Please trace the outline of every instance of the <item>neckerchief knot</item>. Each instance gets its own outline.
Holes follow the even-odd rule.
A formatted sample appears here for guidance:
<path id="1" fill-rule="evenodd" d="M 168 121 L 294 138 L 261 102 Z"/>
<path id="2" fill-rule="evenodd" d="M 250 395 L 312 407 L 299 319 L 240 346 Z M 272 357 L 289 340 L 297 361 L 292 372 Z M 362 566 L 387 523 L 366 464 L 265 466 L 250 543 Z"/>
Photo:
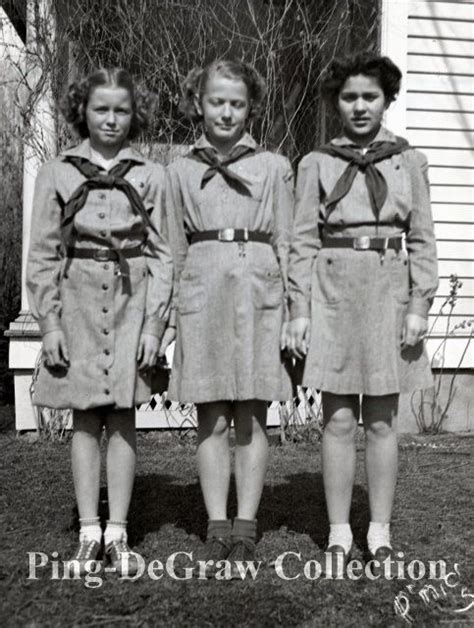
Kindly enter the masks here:
<path id="1" fill-rule="evenodd" d="M 396 154 L 400 154 L 411 147 L 404 138 L 397 137 L 395 142 L 376 142 L 370 146 L 365 155 L 351 146 L 339 146 L 331 143 L 318 148 L 315 150 L 335 157 L 339 157 L 349 163 L 325 201 L 326 211 L 325 220 L 327 221 L 330 214 L 334 209 L 338 202 L 348 194 L 359 169 L 364 175 L 372 210 L 378 224 L 381 210 L 386 200 L 388 193 L 387 183 L 382 173 L 375 165 L 377 163 Z"/>
<path id="2" fill-rule="evenodd" d="M 215 150 L 211 147 L 193 148 L 192 152 L 187 157 L 211 166 L 205 172 L 201 181 L 201 189 L 203 189 L 207 184 L 217 173 L 221 174 L 228 185 L 239 193 L 245 196 L 251 196 L 251 192 L 248 186 L 248 181 L 231 170 L 228 166 L 248 156 L 262 151 L 261 147 L 253 147 L 242 145 L 238 145 L 233 147 L 229 154 L 220 161 Z"/>

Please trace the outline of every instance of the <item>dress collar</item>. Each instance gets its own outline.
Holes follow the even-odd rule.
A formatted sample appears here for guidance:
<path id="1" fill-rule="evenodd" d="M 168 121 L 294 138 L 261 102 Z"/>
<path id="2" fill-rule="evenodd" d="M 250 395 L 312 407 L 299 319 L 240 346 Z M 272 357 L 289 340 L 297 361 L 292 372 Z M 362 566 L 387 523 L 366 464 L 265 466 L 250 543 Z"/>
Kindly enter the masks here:
<path id="1" fill-rule="evenodd" d="M 234 147 L 239 146 L 244 146 L 252 149 L 256 149 L 258 145 L 252 136 L 247 132 L 235 143 Z M 197 149 L 210 148 L 216 151 L 216 149 L 209 141 L 205 134 L 202 134 L 192 147 L 193 149 Z"/>
<path id="2" fill-rule="evenodd" d="M 95 163 L 91 149 L 89 138 L 86 138 L 79 144 L 73 147 L 67 149 L 61 152 L 61 157 L 74 156 L 80 157 L 92 163 Z M 117 163 L 121 161 L 132 160 L 144 164 L 146 160 L 139 152 L 128 144 L 125 144 L 119 151 L 114 159 L 114 163 Z"/>
<path id="3" fill-rule="evenodd" d="M 387 142 L 396 143 L 397 139 L 395 135 L 385 127 L 381 126 L 376 136 L 372 141 L 366 148 L 377 142 Z M 359 147 L 354 141 L 343 135 L 339 137 L 332 139 L 330 143 L 339 146 L 350 146 Z"/>

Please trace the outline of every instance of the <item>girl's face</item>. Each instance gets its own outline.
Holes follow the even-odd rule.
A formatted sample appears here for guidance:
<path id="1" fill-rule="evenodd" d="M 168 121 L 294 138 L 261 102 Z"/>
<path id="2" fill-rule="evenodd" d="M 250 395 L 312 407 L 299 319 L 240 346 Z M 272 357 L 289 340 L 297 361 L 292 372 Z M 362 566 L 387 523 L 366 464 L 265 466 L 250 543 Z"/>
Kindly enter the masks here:
<path id="1" fill-rule="evenodd" d="M 206 86 L 205 91 L 200 100 L 196 99 L 195 103 L 198 113 L 203 116 L 207 136 L 210 142 L 221 152 L 227 152 L 240 138 L 244 131 L 250 108 L 250 104 L 247 86 L 242 80 L 229 78 L 216 74 L 209 76 Z"/>
<path id="2" fill-rule="evenodd" d="M 113 86 L 100 86 L 93 89 L 90 94 L 86 108 L 86 121 L 92 146 L 99 149 L 118 150 L 129 135 L 132 119 L 133 111 L 131 94 L 126 88 Z"/>
<path id="3" fill-rule="evenodd" d="M 347 79 L 338 96 L 337 106 L 347 137 L 358 144 L 369 143 L 376 135 L 382 122 L 383 115 L 388 105 L 383 91 L 377 79 L 373 77 L 360 74 L 355 76 L 351 76 Z"/>

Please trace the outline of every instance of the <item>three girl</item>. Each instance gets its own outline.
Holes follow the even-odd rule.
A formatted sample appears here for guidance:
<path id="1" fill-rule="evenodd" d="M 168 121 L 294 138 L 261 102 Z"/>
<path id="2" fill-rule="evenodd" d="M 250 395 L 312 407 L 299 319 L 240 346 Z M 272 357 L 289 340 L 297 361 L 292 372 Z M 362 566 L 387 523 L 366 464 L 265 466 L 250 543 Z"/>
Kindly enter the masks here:
<path id="1" fill-rule="evenodd" d="M 36 386 L 34 402 L 41 406 L 73 409 L 72 469 L 80 524 L 79 545 L 74 557 L 82 574 L 88 560 L 97 559 L 104 539 L 106 557 L 118 571 L 128 567 L 129 574 L 136 570 L 136 561 L 127 544 L 126 524 L 134 477 L 136 457 L 134 407 L 150 397 L 150 368 L 155 362 L 168 318 L 172 286 L 172 263 L 163 218 L 164 173 L 161 167 L 144 159 L 129 143 L 148 123 L 150 100 L 146 93 L 137 89 L 126 70 L 98 70 L 70 86 L 64 102 L 63 113 L 82 139 L 81 143 L 44 165 L 37 178 L 34 202 L 27 280 L 30 304 L 43 336 L 43 359 Z M 98 514 L 100 479 L 100 441 L 104 425 L 107 433 L 107 469 L 109 518 L 103 537 Z"/>
<path id="2" fill-rule="evenodd" d="M 388 59 L 368 52 L 332 62 L 323 81 L 323 93 L 339 114 L 344 134 L 304 157 L 299 167 L 294 232 L 289 271 L 291 321 L 288 332 L 288 347 L 298 356 L 306 356 L 303 385 L 321 390 L 325 428 L 322 443 L 324 484 L 330 525 L 328 564 L 344 564 L 350 556 L 352 537 L 349 518 L 356 457 L 355 437 L 358 418 L 362 416 L 366 438 L 366 462 L 371 520 L 367 538 L 370 557 L 382 561 L 392 553 L 389 530 L 397 473 L 397 445 L 396 424 L 399 394 L 431 386 L 431 372 L 422 341 L 426 332 L 428 311 L 437 288 L 437 261 L 425 157 L 382 125 L 384 112 L 397 95 L 401 78 L 400 70 Z"/>
<path id="3" fill-rule="evenodd" d="M 101 532 L 97 516 L 100 430 L 104 422 L 109 432 L 108 459 L 110 518 L 105 534 L 107 552 L 113 559 L 128 550 L 125 529 L 135 458 L 132 406 L 148 396 L 146 370 L 177 336 L 169 398 L 196 404 L 198 421 L 197 465 L 209 523 L 202 559 L 210 562 L 205 575 L 212 575 L 218 560 L 252 560 L 255 556 L 256 520 L 268 458 L 266 426 L 267 401 L 289 399 L 292 390 L 281 351 L 286 347 L 296 358 L 306 357 L 303 385 L 322 390 L 325 429 L 323 439 L 323 472 L 330 527 L 328 557 L 348 561 L 352 543 L 349 515 L 355 463 L 355 430 L 361 413 L 367 438 L 366 458 L 371 519 L 367 542 L 371 557 L 381 560 L 391 553 L 389 526 L 397 472 L 396 419 L 399 393 L 430 385 L 430 368 L 422 345 L 428 311 L 437 286 L 436 255 L 424 157 L 382 126 L 383 114 L 398 92 L 401 74 L 390 60 L 370 53 L 332 62 L 322 89 L 341 117 L 344 134 L 302 159 L 298 172 L 296 213 L 293 217 L 292 170 L 286 158 L 260 148 L 247 129 L 262 103 L 265 85 L 258 72 L 243 62 L 218 61 L 189 73 L 184 85 L 183 110 L 191 120 L 201 122 L 203 133 L 187 155 L 169 166 L 166 177 L 166 222 L 161 213 L 163 174 L 127 145 L 146 116 L 127 73 L 100 71 L 70 90 L 70 119 L 86 141 L 45 166 L 38 177 L 28 278 L 32 307 L 43 331 L 45 366 L 39 374 L 37 404 L 74 408 L 73 470 L 81 524 L 80 559 L 97 555 Z M 235 428 L 235 468 L 238 508 L 232 523 L 227 510 L 231 468 L 229 437 L 232 420 Z M 173 301 L 169 312 L 171 274 L 165 222 L 174 261 Z M 167 320 L 166 338 L 159 344 Z"/>

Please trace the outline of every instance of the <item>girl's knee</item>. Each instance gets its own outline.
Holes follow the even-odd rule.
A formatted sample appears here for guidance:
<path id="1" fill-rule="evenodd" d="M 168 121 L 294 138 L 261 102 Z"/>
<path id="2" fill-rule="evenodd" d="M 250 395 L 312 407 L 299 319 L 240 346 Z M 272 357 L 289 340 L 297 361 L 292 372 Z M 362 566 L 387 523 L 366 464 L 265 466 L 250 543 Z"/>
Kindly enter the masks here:
<path id="1" fill-rule="evenodd" d="M 385 420 L 376 420 L 364 423 L 364 427 L 367 439 L 380 439 L 391 438 L 396 435 L 396 428 L 393 420 L 389 419 Z"/>
<path id="2" fill-rule="evenodd" d="M 261 419 L 254 416 L 248 417 L 240 417 L 236 419 L 234 423 L 235 429 L 236 443 L 238 446 L 245 445 L 249 445 L 252 441 L 252 439 L 267 439 L 266 423 Z"/>
<path id="3" fill-rule="evenodd" d="M 333 414 L 325 424 L 324 432 L 338 438 L 355 439 L 357 427 L 357 422 L 352 412 L 348 410 L 342 410 Z"/>
<path id="4" fill-rule="evenodd" d="M 198 417 L 198 432 L 200 440 L 210 437 L 221 439 L 228 438 L 230 429 L 228 420 L 226 417 L 221 416 L 217 417 Z"/>

